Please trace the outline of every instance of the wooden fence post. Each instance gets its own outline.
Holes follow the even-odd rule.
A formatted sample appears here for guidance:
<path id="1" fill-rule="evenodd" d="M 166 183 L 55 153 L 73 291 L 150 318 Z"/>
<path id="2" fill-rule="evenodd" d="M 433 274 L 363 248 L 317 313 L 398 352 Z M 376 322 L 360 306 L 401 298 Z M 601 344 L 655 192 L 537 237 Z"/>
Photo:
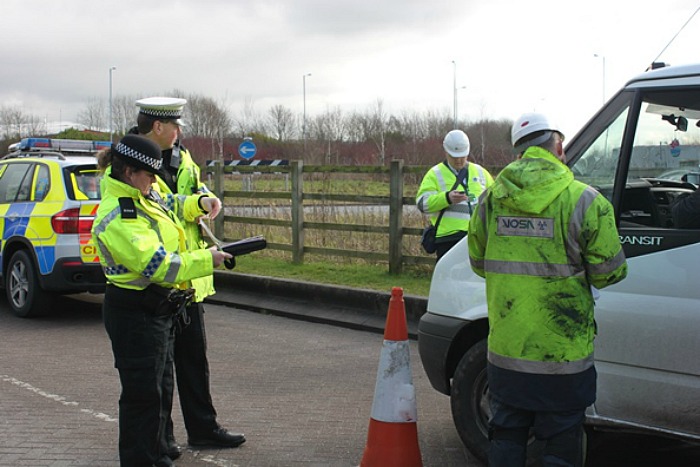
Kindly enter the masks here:
<path id="1" fill-rule="evenodd" d="M 214 194 L 222 201 L 222 212 L 218 215 L 214 221 L 214 233 L 216 237 L 223 240 L 224 239 L 225 207 L 226 204 L 224 198 L 225 185 L 224 180 L 224 168 L 223 161 L 217 159 L 214 163 Z"/>
<path id="2" fill-rule="evenodd" d="M 304 253 L 304 230 L 303 225 L 304 221 L 303 216 L 303 161 L 299 160 L 291 161 L 291 169 L 292 179 L 291 194 L 292 252 L 292 260 L 294 264 L 302 264 Z"/>
<path id="3" fill-rule="evenodd" d="M 389 274 L 401 274 L 403 262 L 402 254 L 403 220 L 403 160 L 392 160 L 390 168 L 390 189 L 389 212 Z"/>

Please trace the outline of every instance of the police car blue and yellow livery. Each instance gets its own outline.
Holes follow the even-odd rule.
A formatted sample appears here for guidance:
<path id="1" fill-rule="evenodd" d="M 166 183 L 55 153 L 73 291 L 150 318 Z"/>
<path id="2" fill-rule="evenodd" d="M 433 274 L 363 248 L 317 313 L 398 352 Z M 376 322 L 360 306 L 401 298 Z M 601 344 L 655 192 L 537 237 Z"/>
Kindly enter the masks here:
<path id="1" fill-rule="evenodd" d="M 90 231 L 100 198 L 99 180 L 93 151 L 100 146 L 91 141 L 55 140 L 44 138 L 26 138 L 16 145 L 18 149 L 0 160 L 0 227 L 2 234 L 0 249 L 0 264 L 10 307 L 17 316 L 28 317 L 48 312 L 52 293 L 100 292 L 104 291 L 104 279 L 91 238 Z"/>

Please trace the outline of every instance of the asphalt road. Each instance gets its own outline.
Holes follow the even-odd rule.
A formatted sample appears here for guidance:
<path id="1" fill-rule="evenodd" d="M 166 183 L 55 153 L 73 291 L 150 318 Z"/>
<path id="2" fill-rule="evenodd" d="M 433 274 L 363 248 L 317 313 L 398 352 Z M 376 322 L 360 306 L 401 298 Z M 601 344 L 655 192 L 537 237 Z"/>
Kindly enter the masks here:
<path id="1" fill-rule="evenodd" d="M 187 450 L 176 465 L 255 466 L 355 466 L 360 463 L 365 445 L 383 336 L 373 333 L 208 305 L 206 315 L 213 399 L 222 425 L 246 433 L 247 443 L 235 450 Z M 118 466 L 117 443 L 119 380 L 113 365 L 110 344 L 100 320 L 100 301 L 84 302 L 60 298 L 51 317 L 28 320 L 11 316 L 4 299 L 0 301 L 0 466 Z M 449 399 L 432 390 L 420 366 L 415 342 L 410 342 L 411 360 L 417 396 L 419 442 L 425 466 L 479 466 L 464 451 L 450 418 Z M 182 443 L 187 442 L 178 406 L 175 410 L 176 438 Z"/>
<path id="2" fill-rule="evenodd" d="M 231 429 L 245 432 L 249 442 L 234 450 L 186 450 L 177 466 L 315 466 L 358 466 L 365 446 L 382 338 L 379 334 L 207 304 L 207 322 L 212 392 L 221 423 Z M 8 310 L 4 297 L 0 299 L 0 460 L 0 466 L 62 467 L 67 466 L 117 466 L 117 427 L 119 380 L 113 365 L 110 345 L 100 318 L 100 296 L 87 296 L 87 300 L 58 298 L 51 316 L 30 320 L 15 318 Z M 415 341 L 410 341 L 411 362 L 417 401 L 419 440 L 424 466 L 482 466 L 461 445 L 451 419 L 448 398 L 432 390 L 421 366 Z M 700 466 L 700 447 L 654 438 L 619 434 L 604 434 L 593 437 L 588 466 L 601 467 Z M 174 410 L 177 439 L 183 444 L 187 440 L 178 406 Z"/>

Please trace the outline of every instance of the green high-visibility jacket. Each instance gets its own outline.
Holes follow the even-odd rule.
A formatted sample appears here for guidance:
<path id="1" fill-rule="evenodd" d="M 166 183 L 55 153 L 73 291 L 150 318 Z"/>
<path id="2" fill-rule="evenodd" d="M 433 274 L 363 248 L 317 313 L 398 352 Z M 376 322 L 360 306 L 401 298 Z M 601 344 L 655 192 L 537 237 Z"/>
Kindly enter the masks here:
<path id="1" fill-rule="evenodd" d="M 480 198 L 470 224 L 468 239 L 470 263 L 475 273 L 485 278 L 490 329 L 488 340 L 489 363 L 508 370 L 536 374 L 577 374 L 593 366 L 594 304 L 591 287 L 602 288 L 620 281 L 626 276 L 627 266 L 616 227 L 613 209 L 610 203 L 594 189 L 574 179 L 572 171 L 548 151 L 539 147 L 527 148 L 522 158 L 508 165 L 497 177 L 493 186 Z"/>
<path id="2" fill-rule="evenodd" d="M 461 232 L 467 232 L 470 216 L 477 199 L 485 189 L 493 183 L 493 179 L 489 172 L 479 165 L 468 161 L 468 172 L 465 179 L 466 191 L 464 185 L 459 186 L 454 190 L 468 193 L 469 201 L 450 205 L 447 195 L 457 180 L 457 174 L 445 161 L 434 166 L 425 174 L 416 196 L 416 205 L 422 213 L 430 215 L 431 224 L 435 225 L 441 210 L 446 209 L 436 231 L 436 238 L 445 237 Z"/>
<path id="3" fill-rule="evenodd" d="M 137 189 L 113 178 L 107 172 L 101 181 L 102 197 L 92 229 L 93 239 L 99 250 L 99 257 L 108 282 L 123 288 L 141 290 L 153 284 L 168 288 L 188 288 L 190 280 L 213 274 L 213 262 L 211 252 L 205 249 L 188 251 L 183 227 L 175 214 L 154 200 L 148 199 Z M 197 197 L 190 197 L 182 207 L 185 217 L 192 218 L 201 214 Z M 130 210 L 129 203 L 135 208 Z M 123 203 L 126 209 L 120 203 L 120 197 Z"/>
<path id="4" fill-rule="evenodd" d="M 199 195 L 215 197 L 200 179 L 200 168 L 194 161 L 186 148 L 180 148 L 180 165 L 177 171 L 176 177 L 177 193 L 173 194 L 168 185 L 163 181 L 161 177 L 157 177 L 157 189 L 169 207 L 177 213 L 185 230 L 188 250 L 193 250 L 207 247 L 207 242 L 204 240 L 196 218 L 190 221 L 184 218 L 180 208 L 183 204 L 183 199 L 192 195 Z M 192 286 L 195 290 L 195 302 L 201 302 L 205 298 L 215 293 L 213 275 L 192 279 Z"/>

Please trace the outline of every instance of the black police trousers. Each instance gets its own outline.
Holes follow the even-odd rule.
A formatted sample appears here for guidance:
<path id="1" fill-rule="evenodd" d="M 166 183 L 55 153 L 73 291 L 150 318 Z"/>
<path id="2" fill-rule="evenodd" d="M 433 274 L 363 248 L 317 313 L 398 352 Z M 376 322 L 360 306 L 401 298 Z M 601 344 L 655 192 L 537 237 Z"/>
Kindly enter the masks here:
<path id="1" fill-rule="evenodd" d="M 205 438 L 211 435 L 219 426 L 216 420 L 217 414 L 213 405 L 210 388 L 209 366 L 207 356 L 207 345 L 202 303 L 193 303 L 186 308 L 190 323 L 175 335 L 174 356 L 177 388 L 186 430 L 190 438 Z M 174 439 L 173 434 L 172 419 L 169 419 L 168 437 Z"/>
<path id="2" fill-rule="evenodd" d="M 121 393 L 119 401 L 119 447 L 120 465 L 124 467 L 157 466 L 173 465 L 166 453 L 167 446 L 165 432 L 173 396 L 173 314 L 160 311 L 158 305 L 165 298 L 149 291 L 135 291 L 108 285 L 105 294 L 103 306 L 103 318 L 106 330 L 111 340 L 115 361 L 121 383 Z"/>

